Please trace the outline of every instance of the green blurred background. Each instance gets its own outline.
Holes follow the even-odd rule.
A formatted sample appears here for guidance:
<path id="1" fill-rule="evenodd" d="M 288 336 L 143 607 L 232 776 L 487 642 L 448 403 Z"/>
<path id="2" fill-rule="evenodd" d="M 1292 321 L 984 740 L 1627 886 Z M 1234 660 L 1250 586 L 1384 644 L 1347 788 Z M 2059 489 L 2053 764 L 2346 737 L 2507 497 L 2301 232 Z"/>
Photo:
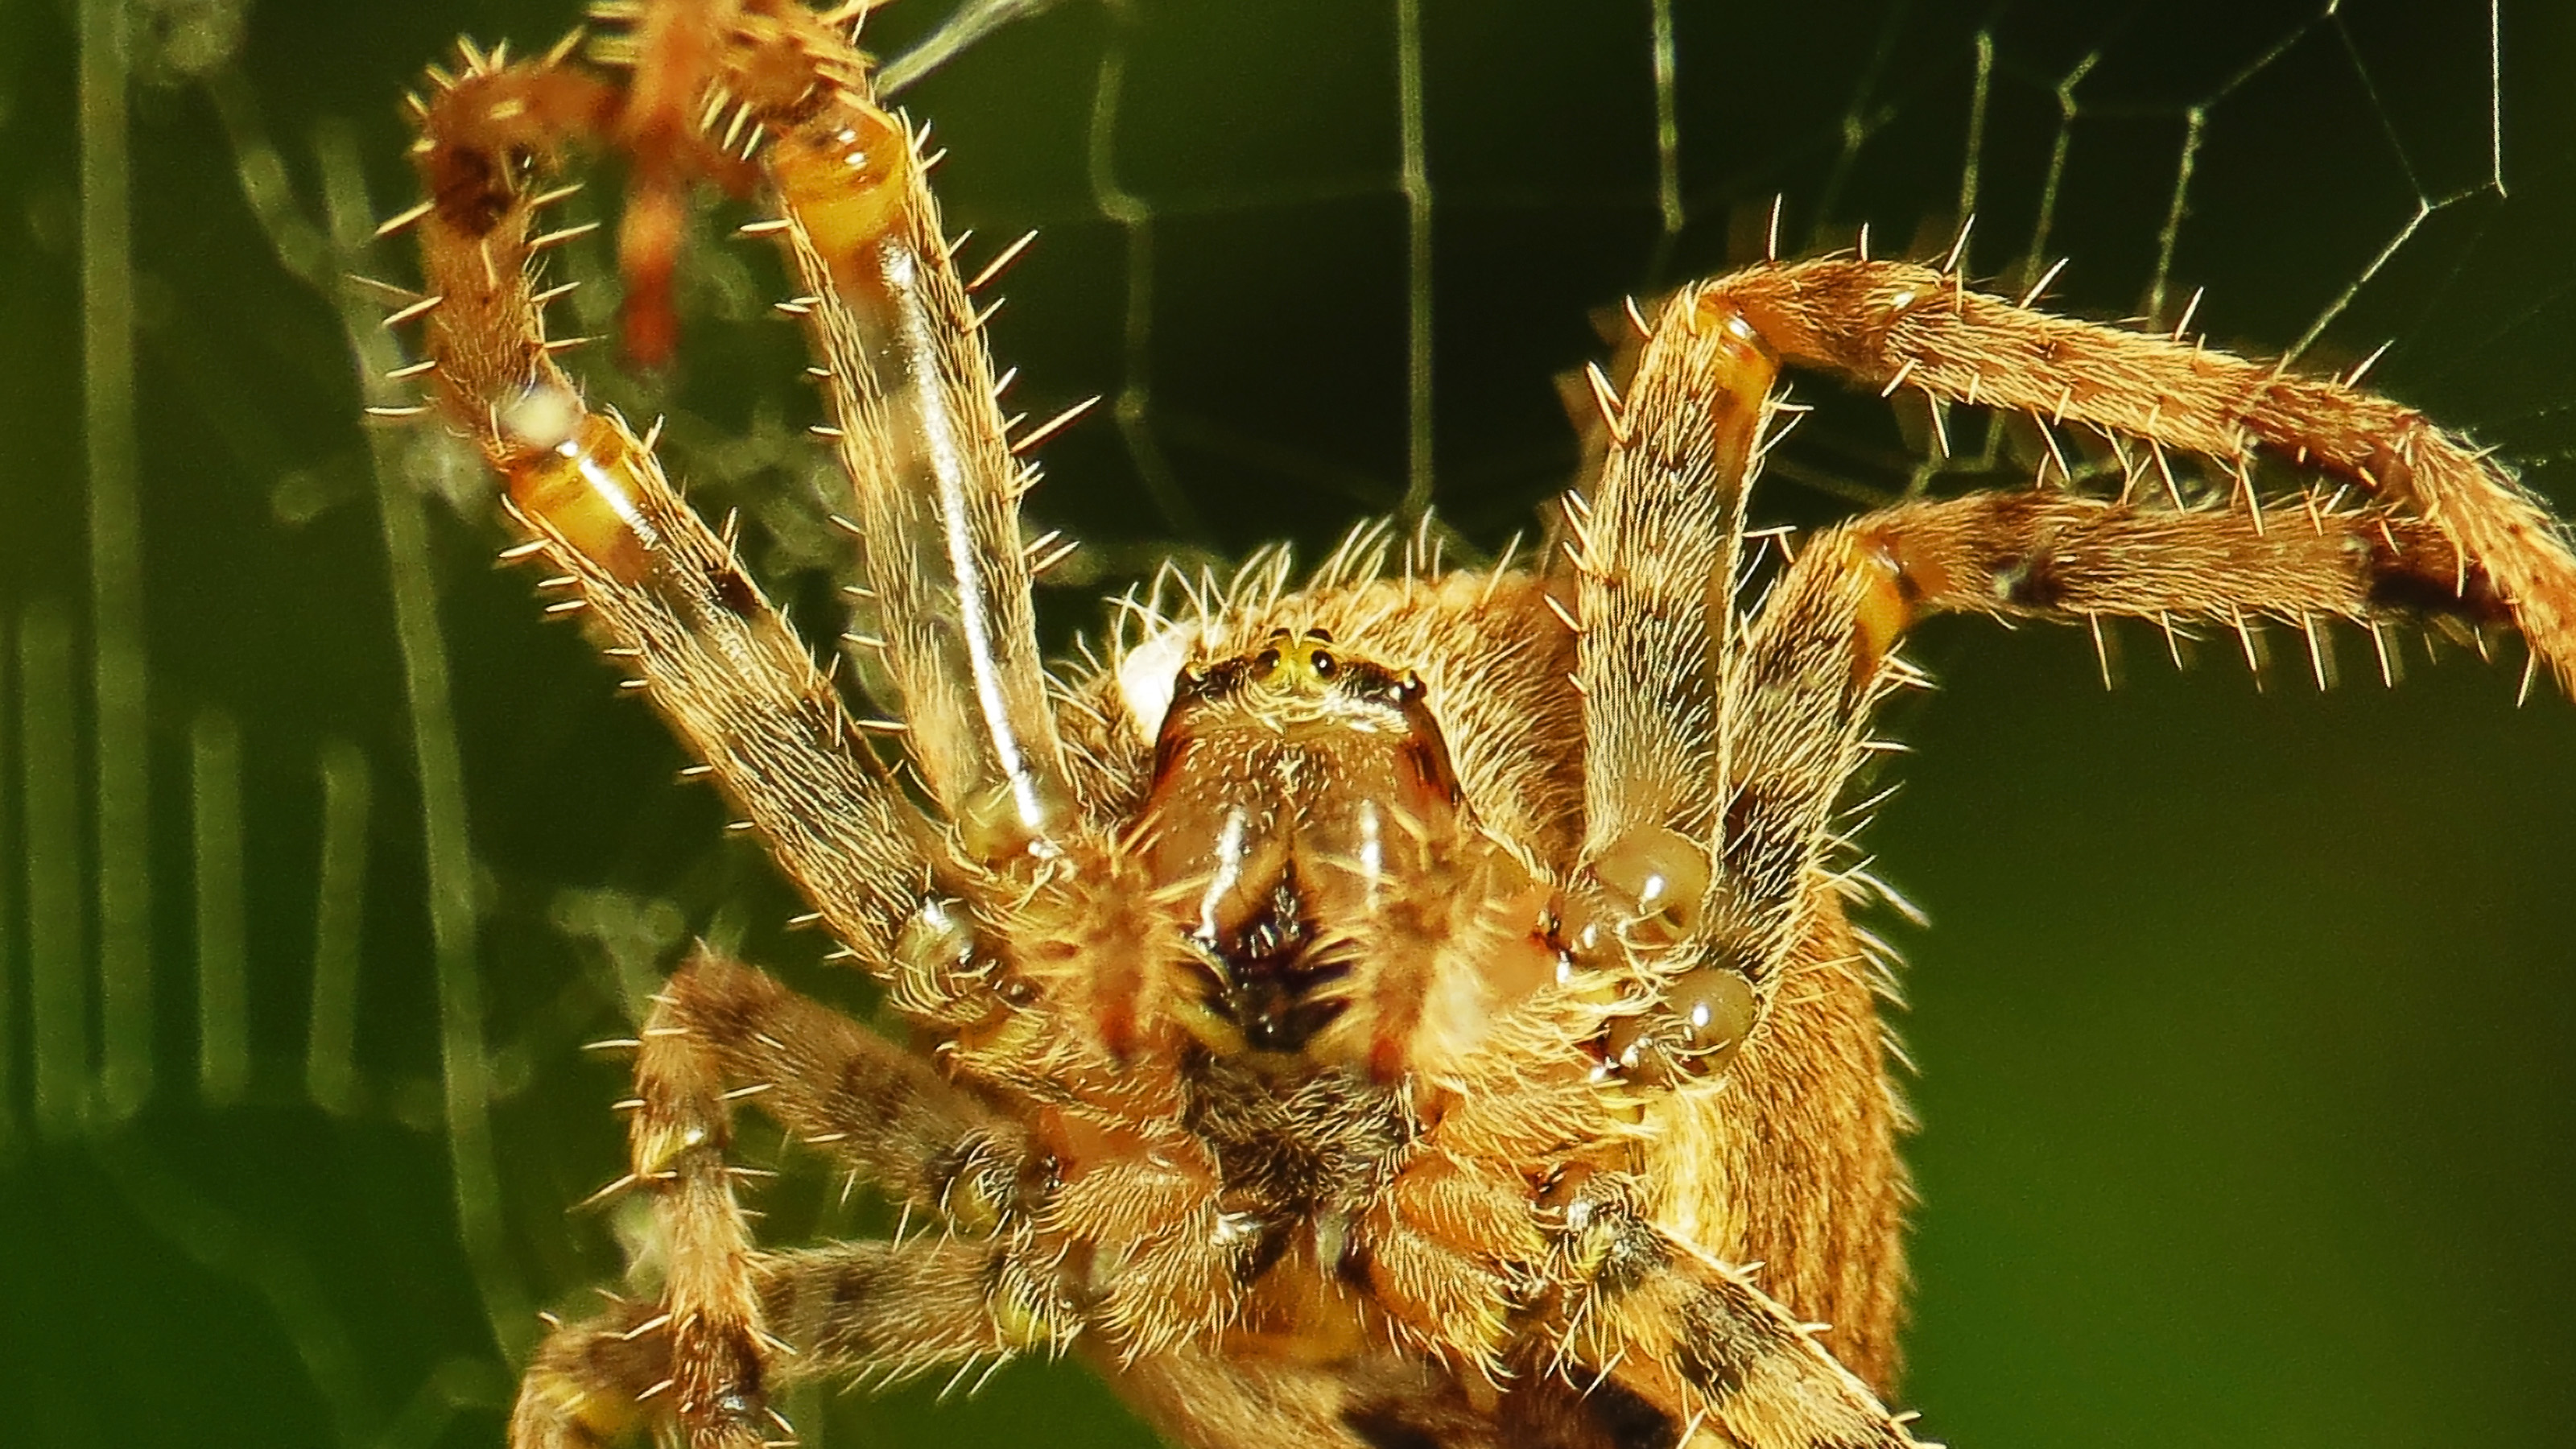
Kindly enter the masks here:
<path id="1" fill-rule="evenodd" d="M 586 1057 L 691 933 L 713 936 L 861 1009 L 752 853 L 719 845 L 714 801 L 668 784 L 677 752 L 488 556 L 501 539 L 472 470 L 420 435 L 361 427 L 345 271 L 410 272 L 364 225 L 409 203 L 394 96 L 459 32 L 542 45 L 573 21 L 568 3 L 15 0 L 0 16 L 0 851 L 0 1038 L 0 1444 L 489 1445 L 535 1317 L 619 1276 L 630 1220 L 564 1208 L 618 1170 L 617 1067 Z M 1971 265 L 2010 291 L 2062 253 L 2061 305 L 2171 325 L 2195 287 L 2214 339 L 2346 367 L 2392 339 L 2373 380 L 2500 447 L 2565 508 L 2576 496 L 2576 18 L 2563 3 L 1824 3 L 1072 0 L 975 45 L 906 97 L 952 148 L 941 189 L 976 258 L 1040 225 L 995 328 L 1033 416 L 1097 390 L 1129 404 L 1052 444 L 1035 516 L 1095 545 L 1041 604 L 1060 640 L 1102 617 L 1091 599 L 1167 548 L 1218 559 L 1281 535 L 1312 549 L 1427 479 L 1465 547 L 1497 547 L 1575 464 L 1550 377 L 1598 354 L 1589 312 L 1755 253 L 1775 193 L 1789 246 L 1942 250 L 1963 209 L 1978 214 Z M 2346 683 L 2320 696 L 2292 635 L 2257 688 L 2225 639 L 2179 675 L 2141 632 L 2108 694 L 2082 637 L 1961 622 L 1928 628 L 1917 651 L 1945 688 L 1893 721 L 1918 752 L 1868 842 L 1934 928 L 1885 923 L 1910 960 L 1921 1188 L 1910 1400 L 1957 1446 L 2561 1444 L 2576 1421 L 2575 710 L 2453 650 L 2383 691 L 2365 639 L 2338 640 Z M 796 433 L 816 416 L 765 255 L 706 242 L 685 373 L 604 393 L 672 416 L 670 454 L 710 507 L 740 506 L 765 573 L 820 618 L 839 554 L 813 527 L 822 481 Z M 972 1401 L 934 1405 L 936 1387 L 793 1404 L 809 1442 L 1143 1444 L 1146 1436 L 1075 1370 L 1017 1365 Z M 1816 521 L 1923 480 L 1920 423 L 1806 384 L 1826 408 L 1779 457 L 1764 521 Z M 797 1170 L 768 1195 L 773 1234 L 866 1230 L 874 1215 Z M 943 13 L 907 0 L 879 33 L 898 52 Z"/>

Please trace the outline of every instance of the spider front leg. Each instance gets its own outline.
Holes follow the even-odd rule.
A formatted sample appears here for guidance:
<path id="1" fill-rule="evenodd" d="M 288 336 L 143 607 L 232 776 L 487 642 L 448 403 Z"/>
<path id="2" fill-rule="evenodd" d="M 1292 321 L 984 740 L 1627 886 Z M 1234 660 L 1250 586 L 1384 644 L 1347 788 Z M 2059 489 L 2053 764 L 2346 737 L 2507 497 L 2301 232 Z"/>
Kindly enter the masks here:
<path id="1" fill-rule="evenodd" d="M 1569 503 L 1586 742 L 1584 847 L 1562 900 L 1562 938 L 1578 962 L 1606 975 L 1626 1002 L 1605 1043 L 1640 1100 L 1644 1147 L 1692 1162 L 1691 1171 L 1662 1174 L 1669 1198 L 1646 1206 L 1654 1221 L 1688 1225 L 1682 1235 L 1712 1254 L 1770 1265 L 1764 1282 L 1803 1316 L 1832 1322 L 1831 1349 L 1874 1384 L 1892 1379 L 1905 1181 L 1893 1149 L 1903 1112 L 1883 1082 L 1884 1042 L 1871 990 L 1827 882 L 1792 881 L 1784 898 L 1739 844 L 1750 823 L 1738 783 L 1761 750 L 1836 748 L 1836 741 L 1778 741 L 1727 687 L 1743 644 L 1733 598 L 1747 489 L 1758 460 L 1778 358 L 1765 340 L 1714 287 L 1686 289 L 1657 312 L 1625 401 L 1602 395 L 1611 447 L 1594 501 Z"/>
<path id="2" fill-rule="evenodd" d="M 740 0 L 727 12 L 703 110 L 756 165 L 778 214 L 753 228 L 778 238 L 805 294 L 787 305 L 808 320 L 833 421 L 826 434 L 852 484 L 850 518 L 883 638 L 871 638 L 901 694 L 906 753 L 947 824 L 930 853 L 979 926 L 1011 937 L 1000 963 L 1107 1059 L 1130 1057 L 1165 1016 L 1157 1003 L 1182 965 L 1168 906 L 1133 888 L 1142 857 L 1084 816 L 1073 791 L 1037 648 L 1030 588 L 1035 568 L 1020 535 L 1019 502 L 1038 474 L 1018 456 L 1082 410 L 1073 409 L 1015 439 L 1002 412 L 979 313 L 957 271 L 928 182 L 921 133 L 879 103 L 847 27 L 866 5 L 841 6 L 827 19 L 793 0 Z"/>
<path id="3" fill-rule="evenodd" d="M 669 1414 L 695 1449 L 744 1449 L 778 1426 L 763 1394 L 782 1379 L 863 1372 L 897 1379 L 941 1365 L 1062 1343 L 1074 1323 L 1038 1253 L 1019 1200 L 1046 1173 L 1019 1130 L 989 1114 L 901 1049 L 758 972 L 701 952 L 659 993 L 638 1047 L 630 1176 L 619 1184 L 653 1193 L 669 1275 L 662 1302 L 557 1331 L 529 1369 L 512 1423 L 516 1449 L 591 1443 L 657 1411 Z M 753 1251 L 724 1160 L 733 1102 L 752 1101 L 789 1130 L 903 1202 L 944 1219 L 945 1231 L 898 1242 L 850 1244 L 810 1253 L 767 1255 Z"/>
<path id="4" fill-rule="evenodd" d="M 1774 999 L 1802 923 L 1789 912 L 1802 883 L 1743 853 L 1749 799 L 1742 785 L 1762 752 L 1816 753 L 1830 742 L 1778 738 L 1733 689 L 1740 628 L 1734 603 L 1748 490 L 1757 467 L 1778 357 L 1740 310 L 1714 287 L 1684 290 L 1654 322 L 1626 401 L 1602 398 L 1611 441 L 1596 502 L 1569 501 L 1580 632 L 1576 681 L 1586 705 L 1585 835 L 1569 907 L 1568 940 L 1578 959 L 1625 965 L 1668 1010 L 1632 1020 L 1614 1044 L 1632 1068 L 1660 1077 L 1674 1056 L 1708 1059 L 1734 1050 Z M 1839 779 L 1849 771 L 1818 762 L 1813 768 Z"/>
<path id="5" fill-rule="evenodd" d="M 1889 652 L 1913 620 L 1936 611 L 1977 612 L 2092 624 L 2105 615 L 2242 627 L 2262 615 L 2300 625 L 2316 648 L 2321 620 L 2379 626 L 2442 612 L 2482 626 L 2511 618 L 2485 572 L 2436 524 L 2375 509 L 2339 510 L 2317 497 L 2264 523 L 2248 511 L 2180 511 L 2058 494 L 1987 494 L 1894 506 L 1823 531 L 1804 545 L 1752 621 L 1727 686 L 1728 707 L 1747 718 L 1749 747 L 1738 762 L 1723 856 L 1731 891 L 1760 908 L 1764 948 L 1784 953 L 1808 933 L 1829 896 L 1815 887 L 1828 873 L 1832 816 L 1846 783 L 1865 763 L 1870 705 L 1908 672 Z"/>
<path id="6" fill-rule="evenodd" d="M 1683 299 L 1669 306 L 1646 345 L 1627 401 L 1615 404 L 1601 387 L 1612 442 L 1595 500 L 1569 497 L 1570 557 L 1577 574 L 1578 684 L 1585 701 L 1585 833 L 1578 860 L 1629 921 L 1640 922 L 1659 947 L 1687 933 L 1707 869 L 1686 856 L 1712 832 L 1730 738 L 1719 709 L 1719 679 L 1734 617 L 1728 600 L 1739 561 L 1745 506 L 1777 362 L 1752 329 L 1725 309 L 1698 307 Z"/>
<path id="7" fill-rule="evenodd" d="M 1784 358 L 1890 391 L 1912 386 L 1937 399 L 2024 412 L 2052 423 L 2081 424 L 2162 450 L 2208 457 L 2242 471 L 2260 448 L 2350 481 L 2430 522 L 2485 579 L 2542 666 L 2576 694 L 2576 556 L 2564 525 L 2486 456 L 2412 409 L 2335 379 L 2314 378 L 2165 336 L 2070 320 L 1967 290 L 1960 276 L 1909 263 L 1836 257 L 1753 266 L 1705 285 L 1701 295 L 1735 309 Z M 2260 528 L 2260 511 L 2247 483 L 2242 501 Z"/>
<path id="8" fill-rule="evenodd" d="M 759 137 L 758 162 L 780 213 L 772 225 L 807 295 L 790 305 L 810 318 L 838 458 L 853 484 L 853 527 L 884 628 L 883 655 L 904 699 L 911 753 L 970 862 L 990 866 L 1061 851 L 1078 822 L 1035 639 L 1030 563 L 1019 531 L 1018 502 L 1038 476 L 1017 457 L 1053 424 L 1015 442 L 1002 415 L 980 316 L 954 266 L 915 131 L 871 94 L 868 64 L 844 29 L 791 0 L 743 0 L 714 90 L 730 130 Z"/>
<path id="9" fill-rule="evenodd" d="M 411 370 L 426 374 L 450 421 L 476 443 L 506 488 L 506 506 L 533 537 L 510 556 L 540 559 L 553 571 L 547 585 L 568 593 L 549 610 L 580 615 L 754 828 L 841 941 L 882 972 L 900 924 L 918 902 L 928 828 L 889 779 L 808 650 L 741 568 L 730 540 L 707 526 L 669 484 L 652 452 L 615 416 L 591 412 L 554 360 L 535 286 L 539 257 L 563 235 L 538 235 L 540 163 L 603 125 L 614 104 L 609 90 L 558 55 L 507 66 L 468 47 L 462 76 L 433 75 L 435 92 L 418 106 L 414 159 L 432 199 L 400 221 L 419 233 L 427 295 L 403 313 L 425 319 L 427 360 Z"/>

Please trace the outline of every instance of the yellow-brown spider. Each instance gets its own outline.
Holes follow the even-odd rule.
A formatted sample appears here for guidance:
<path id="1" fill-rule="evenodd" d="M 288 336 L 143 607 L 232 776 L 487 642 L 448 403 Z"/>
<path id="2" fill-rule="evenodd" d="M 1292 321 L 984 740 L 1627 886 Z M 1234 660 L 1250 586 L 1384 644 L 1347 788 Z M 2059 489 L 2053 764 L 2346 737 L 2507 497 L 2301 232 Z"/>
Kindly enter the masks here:
<path id="1" fill-rule="evenodd" d="M 1639 343 L 1623 397 L 1596 374 L 1605 449 L 1538 563 L 1457 573 L 1365 534 L 1293 589 L 1277 558 L 1171 612 L 1133 607 L 1096 668 L 1052 676 L 1038 658 L 1018 501 L 1032 479 L 996 405 L 993 369 L 907 123 L 878 104 L 852 33 L 864 4 L 818 15 L 792 0 L 652 0 L 613 43 L 622 86 L 557 53 L 516 64 L 471 50 L 417 106 L 424 288 L 413 302 L 438 407 L 483 450 L 566 612 L 580 612 L 912 1029 L 901 1047 L 749 969 L 702 953 L 671 978 L 638 1041 L 629 1185 L 652 1196 L 668 1273 L 658 1300 L 557 1329 L 529 1367 L 510 1426 L 517 1449 L 586 1445 L 654 1425 L 701 1449 L 743 1449 L 789 1436 L 767 1398 L 790 1379 L 901 1375 L 1031 1350 L 1078 1352 L 1174 1441 L 1195 1446 L 1850 1449 L 1915 1442 L 1889 1408 L 1905 1200 L 1871 951 L 1849 924 L 1838 813 L 1910 623 L 1935 611 L 2244 628 L 2250 619 L 2519 630 L 2533 667 L 2576 681 L 2576 563 L 2562 526 L 2482 455 L 2397 403 L 2185 342 L 2053 317 L 1973 291 L 1954 268 L 1848 257 L 1759 264 L 1632 312 Z M 623 150 L 636 177 L 621 244 L 634 352 L 672 345 L 666 293 L 687 185 L 706 178 L 764 197 L 802 291 L 855 539 L 901 718 L 867 725 L 621 419 L 587 409 L 543 334 L 537 215 L 561 150 L 586 139 Z M 2115 439 L 2143 460 L 2117 497 L 2041 486 L 1890 506 L 1804 538 L 1748 608 L 1745 510 L 1783 362 Z M 735 1102 L 765 1113 L 938 1228 L 782 1252 L 754 1246 L 725 1157 Z M 2288 498 L 2258 499 L 2257 455 L 2290 456 L 2326 481 Z M 2167 455 L 2194 457 L 2236 485 L 2187 501 Z"/>

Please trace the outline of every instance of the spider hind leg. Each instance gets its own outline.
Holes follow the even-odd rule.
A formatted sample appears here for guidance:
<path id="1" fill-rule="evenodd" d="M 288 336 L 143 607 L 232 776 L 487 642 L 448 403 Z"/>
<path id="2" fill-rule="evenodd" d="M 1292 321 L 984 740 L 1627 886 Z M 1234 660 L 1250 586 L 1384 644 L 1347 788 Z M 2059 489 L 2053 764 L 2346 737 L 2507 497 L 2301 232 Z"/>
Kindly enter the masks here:
<path id="1" fill-rule="evenodd" d="M 1904 1424 L 1817 1340 L 1824 1325 L 1804 1324 L 1756 1285 L 1751 1274 L 1718 1261 L 1648 1222 L 1637 1207 L 1632 1184 L 1612 1174 L 1587 1181 L 1564 1207 L 1555 1274 L 1561 1286 L 1544 1314 L 1562 1362 L 1601 1375 L 1676 1425 L 1686 1446 L 1723 1443 L 1750 1449 L 1909 1449 L 1917 1443 Z"/>
<path id="2" fill-rule="evenodd" d="M 1063 1346 L 1077 1323 L 1021 1207 L 1019 1186 L 1044 1172 L 1014 1127 L 993 1118 L 893 1044 L 753 970 L 701 952 L 667 983 L 639 1039 L 630 1175 L 618 1185 L 653 1193 L 668 1278 L 659 1302 L 624 1304 L 601 1320 L 556 1329 L 527 1371 L 512 1421 L 512 1449 L 585 1449 L 656 1415 L 668 1415 L 691 1449 L 750 1449 L 780 1441 L 785 1427 L 765 1406 L 770 1388 L 826 1374 L 897 1380 L 938 1368 Z M 944 1231 L 781 1254 L 754 1251 L 725 1160 L 734 1102 L 748 1102 L 894 1196 L 942 1217 Z"/>
<path id="3" fill-rule="evenodd" d="M 2423 519 L 2454 544 L 2464 564 L 2482 571 L 2538 659 L 2576 694 L 2576 547 L 2543 504 L 2482 453 L 2410 408 L 2336 379 L 2309 377 L 2170 337 L 2058 317 L 1967 289 L 1959 275 L 1911 263 L 1836 257 L 1752 266 L 1706 285 L 1738 309 L 1782 358 L 1890 391 L 1911 386 L 1934 398 L 2024 413 L 2049 422 L 2068 422 L 2240 467 L 2260 448 L 2321 469 Z"/>

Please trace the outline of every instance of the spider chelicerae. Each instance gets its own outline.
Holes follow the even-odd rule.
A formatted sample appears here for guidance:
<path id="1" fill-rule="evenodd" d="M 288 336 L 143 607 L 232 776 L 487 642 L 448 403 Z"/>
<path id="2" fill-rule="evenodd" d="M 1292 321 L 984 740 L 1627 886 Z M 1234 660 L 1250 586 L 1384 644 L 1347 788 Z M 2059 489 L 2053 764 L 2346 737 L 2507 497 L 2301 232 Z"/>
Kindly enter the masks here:
<path id="1" fill-rule="evenodd" d="M 530 61 L 466 49 L 416 105 L 425 202 L 388 226 L 418 233 L 426 282 L 397 315 L 423 324 L 431 408 L 481 447 L 558 598 L 653 704 L 911 1030 L 901 1046 L 741 965 L 703 952 L 679 967 L 637 1039 L 629 1189 L 651 1196 L 668 1272 L 659 1298 L 555 1329 L 528 1369 L 510 1426 L 518 1449 L 593 1444 L 648 1425 L 707 1449 L 788 1439 L 768 1395 L 812 1376 L 895 1377 L 1031 1351 L 1079 1353 L 1174 1441 L 1197 1446 L 1892 1446 L 1916 1442 L 1890 1409 L 1905 1189 L 1877 1000 L 1885 965 L 1846 911 L 1868 888 L 1838 834 L 1845 787 L 1873 756 L 1872 707 L 1914 678 L 1894 648 L 1929 613 L 2246 628 L 2252 620 L 2519 630 L 2533 670 L 2576 680 L 2576 562 L 2561 526 L 2489 461 L 2412 411 L 2352 387 L 2148 334 L 2062 319 L 1975 291 L 1956 266 L 1838 256 L 1760 264 L 1637 308 L 1623 382 L 1593 372 L 1602 454 L 1534 560 L 1467 572 L 1368 532 L 1293 583 L 1277 554 L 1231 583 L 1128 605 L 1097 662 L 1052 673 L 1039 660 L 1029 588 L 1049 546 L 1022 539 L 1025 454 L 1067 418 L 1014 435 L 910 125 L 878 103 L 854 33 L 865 4 L 817 14 L 793 0 L 648 0 L 598 47 L 622 84 L 557 51 Z M 587 408 L 544 334 L 540 214 L 559 155 L 585 140 L 619 149 L 633 173 L 619 244 L 631 352 L 663 356 L 687 188 L 708 180 L 764 198 L 801 290 L 874 632 L 899 717 L 863 720 L 621 418 Z M 1786 544 L 1749 606 L 1746 494 L 1776 420 L 1783 362 L 2114 440 L 2139 461 L 2116 496 L 2079 490 L 2062 459 L 2031 490 L 1901 502 Z M 924 1231 L 782 1251 L 755 1246 L 725 1153 L 740 1102 L 901 1202 Z M 2266 500 L 2253 466 L 2287 454 L 2325 481 Z M 2235 488 L 2186 500 L 2172 457 L 2199 458 Z"/>

